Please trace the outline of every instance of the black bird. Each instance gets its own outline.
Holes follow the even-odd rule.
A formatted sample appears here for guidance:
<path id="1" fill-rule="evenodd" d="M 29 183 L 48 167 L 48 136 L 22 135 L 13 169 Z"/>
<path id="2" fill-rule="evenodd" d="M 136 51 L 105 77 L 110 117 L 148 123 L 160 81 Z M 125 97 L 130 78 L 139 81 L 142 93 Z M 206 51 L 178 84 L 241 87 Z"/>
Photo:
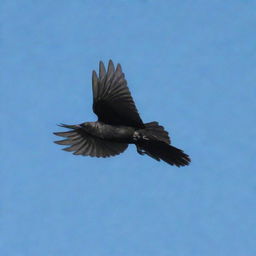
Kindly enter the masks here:
<path id="1" fill-rule="evenodd" d="M 70 145 L 63 150 L 71 152 L 74 151 L 73 155 L 79 155 L 97 157 L 108 157 L 117 155 L 125 151 L 129 144 L 135 144 L 137 148 L 137 152 L 142 155 L 146 154 L 158 161 L 162 160 L 172 165 L 181 166 L 189 165 L 190 161 L 189 156 L 179 149 L 170 145 L 170 139 L 167 132 L 157 122 L 143 123 L 140 117 L 127 85 L 124 74 L 120 64 L 115 68 L 111 59 L 108 65 L 107 73 L 101 60 L 99 64 L 99 78 L 94 70 L 92 76 L 93 102 L 93 111 L 98 117 L 98 121 L 94 122 L 86 122 L 76 125 L 72 125 L 60 124 L 61 127 L 69 128 L 71 130 L 64 132 L 56 132 L 55 135 L 65 137 L 66 139 L 54 142 L 61 145 Z"/>

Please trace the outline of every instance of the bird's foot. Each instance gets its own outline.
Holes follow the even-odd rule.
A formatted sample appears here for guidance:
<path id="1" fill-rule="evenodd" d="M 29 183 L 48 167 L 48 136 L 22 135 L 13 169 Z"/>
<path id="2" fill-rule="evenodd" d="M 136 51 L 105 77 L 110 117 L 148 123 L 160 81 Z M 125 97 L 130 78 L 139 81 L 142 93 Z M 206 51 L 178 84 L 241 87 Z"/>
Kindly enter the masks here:
<path id="1" fill-rule="evenodd" d="M 146 153 L 146 152 L 137 146 L 137 152 L 141 155 L 145 155 Z"/>

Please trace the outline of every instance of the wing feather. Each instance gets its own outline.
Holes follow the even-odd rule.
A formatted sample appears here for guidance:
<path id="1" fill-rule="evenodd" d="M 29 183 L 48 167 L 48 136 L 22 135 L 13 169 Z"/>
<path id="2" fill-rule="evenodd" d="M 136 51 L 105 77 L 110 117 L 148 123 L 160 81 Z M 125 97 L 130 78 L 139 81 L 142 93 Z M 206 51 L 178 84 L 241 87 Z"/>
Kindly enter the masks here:
<path id="1" fill-rule="evenodd" d="M 138 128 L 144 128 L 144 125 L 140 117 L 126 82 L 125 77 L 120 64 L 117 65 L 116 70 L 111 59 L 108 64 L 107 73 L 102 61 L 100 61 L 99 68 L 99 78 L 94 70 L 92 76 L 93 98 L 93 110 L 98 117 L 98 120 L 108 124 L 115 125 L 123 125 L 132 126 Z"/>
<path id="2" fill-rule="evenodd" d="M 102 81 L 103 80 L 106 74 L 105 66 L 104 65 L 102 61 L 100 61 L 99 66 L 99 77 Z"/>
<path id="3" fill-rule="evenodd" d="M 82 128 L 77 128 L 76 126 L 62 125 L 62 127 L 71 128 L 71 130 L 66 132 L 58 132 L 54 133 L 55 135 L 66 138 L 63 140 L 55 141 L 56 144 L 63 145 L 68 145 L 68 147 L 62 149 L 69 152 L 73 152 L 74 155 L 79 155 L 97 157 L 108 157 L 112 156 L 117 155 L 125 151 L 128 146 L 128 144 L 109 141 L 100 139 L 89 134 L 85 132 Z"/>

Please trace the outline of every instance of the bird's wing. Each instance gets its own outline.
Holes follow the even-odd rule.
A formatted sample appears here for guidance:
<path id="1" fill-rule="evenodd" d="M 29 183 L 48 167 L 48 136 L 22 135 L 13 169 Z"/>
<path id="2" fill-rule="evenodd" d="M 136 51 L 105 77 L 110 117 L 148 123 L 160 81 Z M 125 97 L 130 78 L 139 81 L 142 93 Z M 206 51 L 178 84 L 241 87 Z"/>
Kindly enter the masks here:
<path id="1" fill-rule="evenodd" d="M 112 62 L 110 59 L 107 72 L 102 61 L 100 61 L 99 66 L 99 78 L 94 70 L 92 76 L 93 102 L 93 109 L 94 113 L 98 116 L 98 120 L 111 125 L 122 125 L 131 126 L 139 128 L 144 128 L 144 125 L 140 117 L 133 100 L 130 92 L 127 86 L 127 82 L 121 68 L 120 64 L 117 65 L 116 70 Z"/>
<path id="2" fill-rule="evenodd" d="M 65 132 L 55 132 L 54 134 L 58 136 L 65 137 L 65 140 L 55 141 L 56 144 L 63 145 L 69 145 L 65 148 L 63 150 L 71 152 L 75 155 L 79 155 L 97 157 L 108 157 L 117 155 L 125 151 L 129 144 L 108 141 L 97 138 L 87 133 L 80 128 L 76 128 L 76 126 L 68 125 L 60 125 L 66 128 L 71 128 L 72 130 Z"/>

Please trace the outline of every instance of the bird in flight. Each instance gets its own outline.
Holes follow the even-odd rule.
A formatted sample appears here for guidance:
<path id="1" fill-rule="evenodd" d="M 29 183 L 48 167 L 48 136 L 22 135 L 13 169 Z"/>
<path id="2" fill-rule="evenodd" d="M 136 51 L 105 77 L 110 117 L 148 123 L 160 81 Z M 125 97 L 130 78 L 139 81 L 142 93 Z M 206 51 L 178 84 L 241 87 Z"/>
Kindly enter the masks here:
<path id="1" fill-rule="evenodd" d="M 95 157 L 108 157 L 117 155 L 125 151 L 129 144 L 135 144 L 137 151 L 140 155 L 147 155 L 158 161 L 162 160 L 171 165 L 174 165 L 179 167 L 189 165 L 190 161 L 189 156 L 179 149 L 171 145 L 171 142 L 167 131 L 160 125 L 156 121 L 145 123 L 141 119 L 129 90 L 120 63 L 115 67 L 111 59 L 108 64 L 107 72 L 102 61 L 99 64 L 99 76 L 93 70 L 92 77 L 93 103 L 93 111 L 98 117 L 98 121 L 94 122 L 86 122 L 75 125 L 70 125 L 62 124 L 58 126 L 70 129 L 67 131 L 53 133 L 66 139 L 54 142 L 60 145 L 69 145 L 62 150 L 73 152 L 74 155 L 79 155 Z"/>

